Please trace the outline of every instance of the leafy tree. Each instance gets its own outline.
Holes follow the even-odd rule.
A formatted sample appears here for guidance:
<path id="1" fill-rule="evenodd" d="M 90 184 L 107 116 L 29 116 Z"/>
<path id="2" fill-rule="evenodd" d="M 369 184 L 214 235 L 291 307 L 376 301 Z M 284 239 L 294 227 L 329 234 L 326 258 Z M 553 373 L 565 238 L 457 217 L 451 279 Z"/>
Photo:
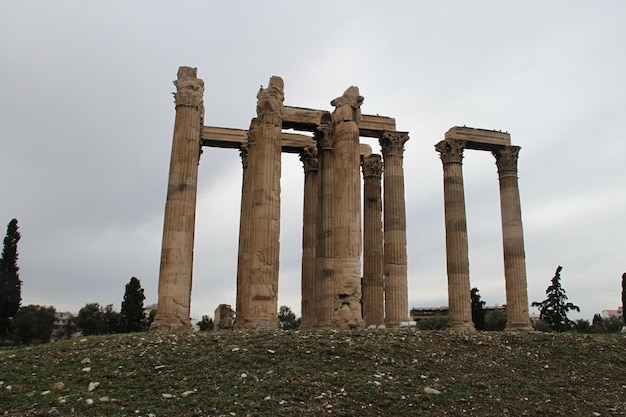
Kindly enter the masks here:
<path id="1" fill-rule="evenodd" d="M 447 328 L 449 319 L 448 315 L 437 315 L 427 319 L 423 319 L 419 320 L 418 325 L 418 330 L 443 330 Z"/>
<path id="2" fill-rule="evenodd" d="M 570 302 L 566 302 L 567 298 L 565 291 L 561 286 L 560 279 L 560 274 L 562 267 L 558 266 L 554 276 L 551 281 L 551 285 L 546 289 L 547 298 L 541 302 L 533 302 L 531 305 L 539 308 L 540 314 L 540 319 L 547 323 L 554 332 L 562 332 L 568 330 L 572 327 L 573 323 L 567 316 L 567 311 L 580 311 L 579 307 Z"/>
<path id="3" fill-rule="evenodd" d="M 545 321 L 541 320 L 533 320 L 532 323 L 533 329 L 537 331 L 544 332 L 548 333 L 552 331 L 550 327 Z"/>
<path id="4" fill-rule="evenodd" d="M 592 327 L 589 321 L 584 319 L 579 319 L 575 321 L 575 328 L 576 332 L 581 333 L 588 333 L 591 331 Z"/>
<path id="5" fill-rule="evenodd" d="M 626 321 L 626 274 L 625 272 L 622 276 L 622 318 L 625 323 Z"/>
<path id="6" fill-rule="evenodd" d="M 485 303 L 481 298 L 478 288 L 471 288 L 471 302 L 472 320 L 474 324 L 476 330 L 484 330 L 485 326 L 485 315 L 486 313 L 484 309 Z"/>
<path id="7" fill-rule="evenodd" d="M 18 312 L 21 301 L 21 283 L 19 276 L 17 262 L 18 257 L 17 246 L 21 236 L 18 230 L 17 220 L 12 218 L 7 227 L 7 232 L 4 241 L 4 245 L 0 262 L 0 338 L 7 336 L 10 330 L 10 319 Z"/>
<path id="8" fill-rule="evenodd" d="M 200 331 L 213 331 L 214 329 L 214 324 L 213 319 L 206 315 L 203 315 L 201 320 L 197 323 L 199 327 Z"/>
<path id="9" fill-rule="evenodd" d="M 603 321 L 603 325 L 606 332 L 607 333 L 616 333 L 620 331 L 624 325 L 624 323 L 620 317 L 614 316 L 615 317 L 604 318 Z"/>
<path id="10" fill-rule="evenodd" d="M 142 331 L 145 326 L 145 317 L 143 305 L 143 301 L 145 300 L 144 290 L 141 286 L 140 282 L 136 277 L 132 277 L 127 285 L 126 284 L 124 297 L 121 305 L 120 320 L 120 331 L 125 333 Z"/>
<path id="11" fill-rule="evenodd" d="M 604 327 L 604 322 L 600 314 L 594 314 L 592 321 L 592 327 L 591 331 L 594 333 L 604 333 L 607 331 Z"/>
<path id="12" fill-rule="evenodd" d="M 280 328 L 283 330 L 290 330 L 299 328 L 300 324 L 300 319 L 296 319 L 295 313 L 287 306 L 281 306 L 278 313 L 278 317 Z"/>
<path id="13" fill-rule="evenodd" d="M 49 342 L 53 331 L 56 311 L 54 307 L 46 307 L 38 305 L 29 305 L 19 309 L 13 318 L 12 323 L 12 330 L 11 337 L 15 342 L 23 344 L 37 344 Z"/>
<path id="14" fill-rule="evenodd" d="M 506 311 L 500 310 L 493 310 L 488 312 L 485 316 L 485 330 L 492 331 L 502 331 L 505 329 L 507 321 L 507 315 Z"/>
<path id="15" fill-rule="evenodd" d="M 115 333 L 119 330 L 120 314 L 113 310 L 112 304 L 110 304 L 103 308 L 97 303 L 89 303 L 79 310 L 78 315 L 74 318 L 74 322 L 81 331 L 83 335 L 91 335 Z"/>

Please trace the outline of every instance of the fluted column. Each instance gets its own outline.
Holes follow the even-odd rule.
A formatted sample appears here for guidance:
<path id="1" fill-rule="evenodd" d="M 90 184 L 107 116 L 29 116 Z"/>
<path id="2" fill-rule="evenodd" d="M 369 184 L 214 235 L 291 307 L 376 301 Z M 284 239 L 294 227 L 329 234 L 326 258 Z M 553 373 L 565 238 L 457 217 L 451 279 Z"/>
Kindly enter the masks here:
<path id="1" fill-rule="evenodd" d="M 284 94 L 283 90 L 284 86 L 282 78 L 273 76 L 270 80 L 268 88 L 259 90 L 257 97 L 257 107 L 258 125 L 255 146 L 249 150 L 248 170 L 254 179 L 251 184 L 252 208 L 250 221 L 251 237 L 250 283 L 249 290 L 250 311 L 243 317 L 237 316 L 238 328 L 274 329 L 278 327 L 277 313 L 278 307 L 279 240 L 280 234 L 280 186 L 282 145 L 281 140 L 282 115 Z"/>
<path id="2" fill-rule="evenodd" d="M 316 251 L 318 184 L 318 151 L 316 147 L 308 147 L 303 149 L 300 158 L 303 164 L 305 176 L 304 183 L 303 216 L 302 249 L 302 282 L 301 289 L 302 293 L 301 302 L 301 327 L 304 328 L 314 327 L 316 320 L 315 316 L 316 310 L 315 298 L 316 280 Z"/>
<path id="3" fill-rule="evenodd" d="M 329 113 L 323 116 L 323 122 L 318 128 L 315 134 L 318 148 L 318 208 L 317 231 L 316 258 L 315 316 L 316 320 L 314 326 L 319 327 L 330 327 L 333 315 L 334 274 L 333 241 L 332 237 L 333 219 L 334 150 L 334 137 Z"/>
<path id="4" fill-rule="evenodd" d="M 335 108 L 332 117 L 335 140 L 335 161 L 333 195 L 334 202 L 333 225 L 334 271 L 334 299 L 332 324 L 334 328 L 362 327 L 361 300 L 361 224 L 360 207 L 361 203 L 360 188 L 360 157 L 359 134 L 360 106 L 363 100 L 357 87 L 352 86 L 340 97 L 330 102 Z"/>
<path id="5" fill-rule="evenodd" d="M 404 183 L 403 160 L 404 144 L 409 138 L 408 134 L 401 132 L 385 132 L 380 142 L 382 149 L 384 164 L 384 249 L 385 271 L 385 322 L 388 327 L 398 327 L 401 321 L 408 321 L 407 253 L 406 246 L 406 216 Z"/>
<path id="6" fill-rule="evenodd" d="M 151 330 L 168 331 L 180 328 L 191 328 L 190 317 L 190 305 L 192 281 L 194 236 L 198 167 L 198 163 L 201 147 L 201 131 L 203 124 L 204 111 L 203 100 L 204 82 L 197 78 L 197 69 L 188 67 L 179 67 L 177 79 L 174 83 L 177 89 L 175 96 L 176 111 L 164 222 L 158 293 L 158 306 L 155 318 L 151 326 Z"/>
<path id="7" fill-rule="evenodd" d="M 517 146 L 505 146 L 494 151 L 499 178 L 503 244 L 507 307 L 507 321 L 506 330 L 532 330 L 528 310 L 527 282 L 524 243 L 517 169 L 518 154 L 521 148 Z"/>
<path id="8" fill-rule="evenodd" d="M 247 133 L 247 143 L 242 145 L 240 149 L 240 154 L 242 161 L 243 174 L 242 181 L 242 190 L 240 216 L 238 255 L 237 276 L 236 303 L 236 310 L 237 318 L 241 319 L 235 321 L 235 328 L 240 329 L 245 321 L 245 318 L 250 316 L 250 290 L 251 230 L 251 223 L 253 202 L 252 189 L 252 183 L 254 179 L 249 173 L 248 165 L 250 149 L 254 148 L 256 140 L 255 137 L 258 124 L 258 119 L 254 118 Z"/>
<path id="9" fill-rule="evenodd" d="M 363 279 L 362 283 L 363 301 L 363 317 L 365 326 L 374 325 L 382 325 L 385 321 L 384 296 L 384 284 L 383 280 L 384 266 L 382 213 L 381 180 L 383 165 L 380 155 L 373 154 L 364 157 L 362 163 L 364 183 L 364 195 L 363 208 L 364 212 L 363 249 Z"/>
<path id="10" fill-rule="evenodd" d="M 466 142 L 457 140 L 445 140 L 438 143 L 434 148 L 440 153 L 444 174 L 444 197 L 446 240 L 446 249 L 448 284 L 449 306 L 449 322 L 448 326 L 451 330 L 474 331 L 474 327 L 471 315 L 471 304 L 466 216 L 462 166 L 463 151 Z"/>

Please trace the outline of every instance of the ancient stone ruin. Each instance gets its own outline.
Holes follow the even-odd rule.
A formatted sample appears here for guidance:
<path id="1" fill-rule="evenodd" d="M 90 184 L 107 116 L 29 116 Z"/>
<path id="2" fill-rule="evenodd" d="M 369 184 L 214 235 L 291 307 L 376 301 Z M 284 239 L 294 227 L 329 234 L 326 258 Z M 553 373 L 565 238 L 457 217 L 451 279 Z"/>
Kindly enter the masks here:
<path id="1" fill-rule="evenodd" d="M 176 112 L 164 226 L 159 282 L 157 314 L 150 329 L 166 331 L 189 327 L 197 182 L 199 157 L 203 146 L 238 149 L 242 159 L 243 171 L 238 258 L 235 329 L 277 329 L 279 258 L 281 152 L 299 153 L 304 169 L 301 326 L 330 328 L 397 327 L 408 318 L 406 223 L 403 160 L 404 146 L 409 137 L 407 133 L 396 131 L 394 118 L 361 114 L 363 99 L 357 87 L 351 86 L 339 97 L 331 101 L 334 111 L 284 106 L 284 85 L 281 77 L 271 77 L 267 88 L 261 88 L 257 95 L 257 117 L 251 120 L 249 130 L 204 126 L 203 81 L 198 79 L 196 68 L 181 67 L 178 72 L 175 97 Z M 511 147 L 508 134 L 467 128 L 452 128 L 437 146 L 444 164 L 444 183 L 451 329 L 472 330 L 464 198 L 462 181 L 461 162 L 463 148 L 491 150 L 496 156 L 501 185 L 509 329 L 526 329 L 529 325 L 524 254 L 516 170 L 518 147 Z M 360 137 L 378 138 L 382 155 L 374 154 L 369 145 L 360 143 Z M 301 133 L 284 132 L 290 129 Z"/>

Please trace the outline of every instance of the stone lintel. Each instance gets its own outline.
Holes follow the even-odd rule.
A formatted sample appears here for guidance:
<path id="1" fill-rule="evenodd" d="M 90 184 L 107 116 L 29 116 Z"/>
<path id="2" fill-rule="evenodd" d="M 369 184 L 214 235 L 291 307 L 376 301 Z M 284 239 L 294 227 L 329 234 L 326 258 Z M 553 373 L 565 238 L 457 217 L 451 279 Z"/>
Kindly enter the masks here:
<path id="1" fill-rule="evenodd" d="M 459 126 L 450 128 L 445 134 L 445 139 L 450 140 L 461 140 L 466 141 L 465 149 L 487 150 L 489 151 L 497 149 L 502 146 L 511 146 L 510 133 L 493 130 L 489 130 L 467 127 L 457 127 Z"/>
<path id="2" fill-rule="evenodd" d="M 300 131 L 304 131 L 315 132 L 322 123 L 322 116 L 330 117 L 330 112 L 326 111 L 296 107 L 284 106 L 283 113 L 283 129 L 292 129 Z M 359 123 L 359 135 L 363 137 L 371 137 L 378 138 L 382 137 L 384 131 L 396 131 L 395 119 L 389 117 L 374 115 L 361 115 Z"/>
<path id="3" fill-rule="evenodd" d="M 209 126 L 203 126 L 201 138 L 203 146 L 212 147 L 236 149 L 240 149 L 241 145 L 247 143 L 247 130 Z M 313 137 L 307 135 L 292 133 L 282 132 L 282 152 L 289 153 L 300 153 L 305 147 L 315 147 L 316 143 Z M 372 154 L 372 149 L 370 145 L 362 143 L 360 146 L 360 156 L 366 156 Z"/>

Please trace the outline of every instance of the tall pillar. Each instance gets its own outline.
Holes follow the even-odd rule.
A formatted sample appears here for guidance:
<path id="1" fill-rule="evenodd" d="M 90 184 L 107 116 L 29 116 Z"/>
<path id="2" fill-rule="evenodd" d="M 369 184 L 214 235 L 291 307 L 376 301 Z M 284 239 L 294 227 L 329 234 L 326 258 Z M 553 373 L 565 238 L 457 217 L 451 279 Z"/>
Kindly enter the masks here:
<path id="1" fill-rule="evenodd" d="M 301 328 L 309 328 L 314 326 L 316 321 L 315 315 L 316 315 L 315 291 L 316 287 L 316 251 L 318 184 L 318 151 L 316 147 L 308 147 L 303 149 L 300 158 L 303 164 L 305 176 L 304 183 L 303 216 L 302 249 L 302 267 Z"/>
<path id="2" fill-rule="evenodd" d="M 521 148 L 517 146 L 505 146 L 493 151 L 496 161 L 499 178 L 503 244 L 507 307 L 507 321 L 506 330 L 532 330 L 528 310 L 527 279 L 526 272 L 524 243 L 517 171 L 517 165 L 518 155 Z"/>
<path id="3" fill-rule="evenodd" d="M 280 221 L 280 195 L 281 153 L 282 149 L 281 136 L 284 87 L 283 81 L 280 77 L 272 76 L 266 89 L 261 88 L 257 96 L 257 107 L 258 125 L 256 133 L 256 143 L 249 151 L 248 169 L 253 179 L 251 186 L 252 210 L 250 219 L 251 239 L 251 253 L 249 277 L 250 281 L 249 292 L 250 312 L 243 317 L 237 317 L 238 328 L 272 329 L 277 328 L 279 253 Z"/>
<path id="4" fill-rule="evenodd" d="M 318 149 L 318 210 L 317 229 L 316 262 L 315 315 L 316 321 L 314 325 L 318 327 L 328 327 L 332 326 L 334 291 L 334 278 L 333 219 L 334 150 L 334 136 L 330 118 L 330 114 L 324 114 L 322 122 L 315 133 Z"/>
<path id="5" fill-rule="evenodd" d="M 401 321 L 408 321 L 407 254 L 406 245 L 406 216 L 404 183 L 403 160 L 404 144 L 409 138 L 408 134 L 403 132 L 385 132 L 380 142 L 382 149 L 384 164 L 384 249 L 385 271 L 385 320 L 387 327 L 399 327 Z"/>
<path id="6" fill-rule="evenodd" d="M 361 224 L 360 207 L 361 203 L 360 192 L 360 157 L 359 134 L 360 106 L 364 99 L 359 94 L 358 87 L 352 86 L 347 89 L 342 96 L 335 99 L 330 103 L 335 107 L 332 117 L 335 140 L 335 160 L 333 194 L 334 202 L 333 226 L 334 270 L 334 296 L 332 325 L 336 328 L 354 328 L 362 326 L 361 302 Z"/>
<path id="7" fill-rule="evenodd" d="M 151 330 L 168 331 L 180 328 L 191 329 L 190 316 L 190 308 L 193 262 L 193 254 L 198 168 L 198 164 L 201 147 L 201 131 L 203 124 L 204 111 L 203 100 L 204 82 L 197 78 L 197 69 L 188 67 L 179 67 L 177 80 L 173 82 L 178 91 L 174 94 L 176 111 L 164 222 L 158 293 L 158 306 L 155 318 L 151 326 Z"/>
<path id="8" fill-rule="evenodd" d="M 471 315 L 471 304 L 468 247 L 465 202 L 463 181 L 462 164 L 463 152 L 466 142 L 457 140 L 445 140 L 438 143 L 434 148 L 440 153 L 444 174 L 444 197 L 446 240 L 446 249 L 448 284 L 449 308 L 449 329 L 453 330 L 470 331 L 475 331 Z"/>
<path id="9" fill-rule="evenodd" d="M 250 284 L 251 236 L 251 222 L 253 202 L 252 189 L 252 183 L 254 179 L 249 173 L 248 165 L 250 149 L 254 148 L 256 140 L 256 132 L 258 123 L 258 119 L 254 118 L 247 133 L 247 143 L 242 145 L 240 149 L 243 169 L 239 237 L 237 277 L 236 302 L 236 313 L 238 320 L 235 321 L 235 328 L 244 328 L 241 324 L 245 322 L 245 318 L 250 316 Z"/>
<path id="10" fill-rule="evenodd" d="M 364 198 L 363 205 L 364 209 L 363 252 L 363 280 L 362 284 L 363 300 L 363 317 L 365 326 L 380 325 L 385 322 L 384 293 L 384 284 L 383 280 L 384 268 L 383 234 L 382 221 L 381 177 L 383 170 L 383 164 L 380 155 L 373 154 L 364 157 L 362 163 L 364 183 Z"/>

